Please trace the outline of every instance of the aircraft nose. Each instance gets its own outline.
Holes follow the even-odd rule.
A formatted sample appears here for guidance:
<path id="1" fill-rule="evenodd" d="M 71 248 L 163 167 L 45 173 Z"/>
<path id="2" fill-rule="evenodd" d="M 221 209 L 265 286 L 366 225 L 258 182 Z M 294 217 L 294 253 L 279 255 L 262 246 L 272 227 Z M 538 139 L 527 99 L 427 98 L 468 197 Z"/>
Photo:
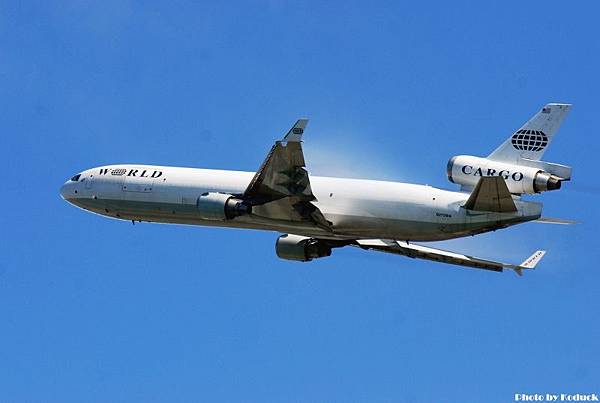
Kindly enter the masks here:
<path id="1" fill-rule="evenodd" d="M 68 182 L 65 182 L 60 188 L 60 195 L 65 201 L 67 198 L 67 192 Z"/>
<path id="2" fill-rule="evenodd" d="M 73 199 L 76 195 L 77 191 L 75 187 L 76 185 L 73 181 L 69 180 L 68 179 L 60 188 L 60 195 L 64 200 L 69 201 L 69 199 Z"/>

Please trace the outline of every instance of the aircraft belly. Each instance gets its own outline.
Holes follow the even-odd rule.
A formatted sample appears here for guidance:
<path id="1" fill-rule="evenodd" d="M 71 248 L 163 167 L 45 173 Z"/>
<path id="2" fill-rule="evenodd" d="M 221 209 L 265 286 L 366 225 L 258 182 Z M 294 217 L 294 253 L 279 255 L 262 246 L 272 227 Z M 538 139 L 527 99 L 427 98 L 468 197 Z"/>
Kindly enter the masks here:
<path id="1" fill-rule="evenodd" d="M 350 199 L 340 198 L 336 200 L 315 203 L 321 210 L 328 221 L 332 222 L 334 231 L 340 234 L 350 234 L 356 238 L 377 238 L 410 240 L 437 239 L 440 235 L 446 237 L 446 235 L 440 233 L 439 225 L 434 217 L 432 207 L 414 200 Z"/>
<path id="2" fill-rule="evenodd" d="M 196 225 L 268 230 L 293 233 L 303 235 L 335 239 L 347 239 L 402 236 L 397 239 L 425 239 L 436 238 L 436 224 L 404 220 L 394 220 L 346 215 L 329 215 L 332 222 L 342 223 L 339 227 L 334 225 L 333 232 L 328 232 L 322 229 L 287 221 L 272 220 L 266 223 L 262 218 L 246 217 L 240 217 L 233 220 L 219 221 L 204 220 L 199 218 L 195 204 L 166 203 L 138 200 L 129 200 L 78 198 L 71 201 L 80 207 L 98 214 L 118 219 L 140 221 Z"/>
<path id="3" fill-rule="evenodd" d="M 311 236 L 337 238 L 337 236 L 321 229 L 284 221 L 273 220 L 267 223 L 263 220 L 250 217 L 241 217 L 231 220 L 206 220 L 199 218 L 195 204 L 188 204 L 135 200 L 117 200 L 113 199 L 107 200 L 87 198 L 70 199 L 73 204 L 92 212 L 113 218 L 125 220 L 194 225 L 265 230 L 303 234 Z"/>
<path id="4" fill-rule="evenodd" d="M 96 213 L 118 219 L 140 221 L 265 230 L 331 239 L 368 239 L 375 238 L 414 241 L 433 241 L 449 239 L 480 233 L 514 224 L 522 220 L 504 220 L 501 225 L 498 221 L 491 222 L 477 217 L 456 217 L 451 221 L 440 222 L 433 217 L 433 210 L 428 206 L 416 204 L 406 204 L 391 202 L 348 201 L 331 204 L 316 203 L 332 226 L 331 232 L 309 224 L 251 216 L 238 217 L 232 220 L 204 220 L 199 217 L 195 204 L 174 201 L 159 201 L 156 194 L 147 194 L 139 193 L 132 199 L 109 199 L 79 198 L 71 200 L 73 204 Z"/>

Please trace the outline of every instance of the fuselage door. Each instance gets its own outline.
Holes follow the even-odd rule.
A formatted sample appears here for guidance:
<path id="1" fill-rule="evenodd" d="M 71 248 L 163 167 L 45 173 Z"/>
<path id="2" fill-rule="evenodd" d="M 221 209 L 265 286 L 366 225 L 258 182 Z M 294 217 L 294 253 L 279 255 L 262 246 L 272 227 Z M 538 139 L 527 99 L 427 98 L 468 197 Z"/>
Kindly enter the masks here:
<path id="1" fill-rule="evenodd" d="M 84 183 L 85 185 L 85 189 L 92 189 L 93 185 L 94 178 L 94 174 L 89 174 L 85 179 Z"/>
<path id="2" fill-rule="evenodd" d="M 153 186 L 154 178 L 148 177 L 126 176 L 123 181 L 122 186 L 122 190 L 125 192 L 130 192 L 149 193 L 153 191 Z"/>

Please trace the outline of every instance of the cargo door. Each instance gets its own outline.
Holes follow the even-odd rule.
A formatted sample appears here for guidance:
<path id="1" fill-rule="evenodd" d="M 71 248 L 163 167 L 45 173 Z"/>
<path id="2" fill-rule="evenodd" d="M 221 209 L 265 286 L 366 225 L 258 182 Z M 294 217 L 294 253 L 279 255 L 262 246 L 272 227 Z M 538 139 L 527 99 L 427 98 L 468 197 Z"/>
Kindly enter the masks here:
<path id="1" fill-rule="evenodd" d="M 153 191 L 154 178 L 148 177 L 126 176 L 123 181 L 122 186 L 122 191 L 127 192 L 150 193 Z"/>

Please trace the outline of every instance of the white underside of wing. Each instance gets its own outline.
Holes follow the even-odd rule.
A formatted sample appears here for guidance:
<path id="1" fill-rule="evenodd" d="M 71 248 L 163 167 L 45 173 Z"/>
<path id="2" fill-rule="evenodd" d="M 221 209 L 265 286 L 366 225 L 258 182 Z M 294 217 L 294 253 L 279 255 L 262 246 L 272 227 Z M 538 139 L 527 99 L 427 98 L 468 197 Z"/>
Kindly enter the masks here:
<path id="1" fill-rule="evenodd" d="M 389 253 L 407 256 L 407 257 L 424 259 L 468 267 L 501 272 L 504 268 L 515 270 L 519 275 L 523 269 L 533 269 L 546 252 L 544 251 L 537 251 L 519 265 L 500 262 L 484 259 L 450 251 L 443 250 L 401 241 L 376 239 L 370 240 L 357 240 L 356 243 L 363 248 Z"/>

